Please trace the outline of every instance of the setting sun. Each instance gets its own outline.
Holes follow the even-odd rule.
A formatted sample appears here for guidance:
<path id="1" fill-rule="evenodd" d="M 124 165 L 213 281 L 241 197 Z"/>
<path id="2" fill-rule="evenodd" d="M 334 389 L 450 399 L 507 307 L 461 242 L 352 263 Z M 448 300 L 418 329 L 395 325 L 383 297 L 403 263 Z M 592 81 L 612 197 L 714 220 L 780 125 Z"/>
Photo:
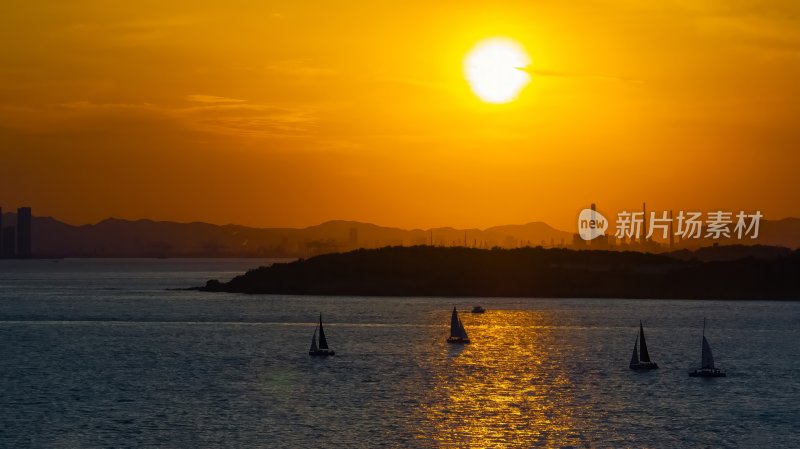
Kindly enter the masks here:
<path id="1" fill-rule="evenodd" d="M 524 69 L 530 64 L 530 60 L 524 48 L 518 42 L 505 38 L 490 38 L 481 41 L 472 48 L 464 60 L 464 72 L 472 90 L 480 99 L 486 102 L 499 104 L 513 101 L 530 80 L 530 76 Z"/>

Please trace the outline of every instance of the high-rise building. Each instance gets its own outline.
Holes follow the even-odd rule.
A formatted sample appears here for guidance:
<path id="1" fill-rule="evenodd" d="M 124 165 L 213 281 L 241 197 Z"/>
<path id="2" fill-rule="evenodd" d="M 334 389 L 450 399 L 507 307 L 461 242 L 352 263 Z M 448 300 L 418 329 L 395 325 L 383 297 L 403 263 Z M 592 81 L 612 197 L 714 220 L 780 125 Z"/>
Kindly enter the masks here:
<path id="1" fill-rule="evenodd" d="M 15 258 L 15 235 L 16 237 L 15 228 L 12 226 L 2 229 L 2 258 Z"/>
<path id="2" fill-rule="evenodd" d="M 16 255 L 20 258 L 31 258 L 32 242 L 31 236 L 32 222 L 32 215 L 30 207 L 22 207 L 17 209 L 17 229 L 16 233 L 17 241 L 17 250 Z"/>
<path id="3" fill-rule="evenodd" d="M 2 222 L 2 207 L 0 207 L 0 257 L 4 257 L 1 255 L 3 254 L 2 247 L 2 229 L 3 231 Z"/>

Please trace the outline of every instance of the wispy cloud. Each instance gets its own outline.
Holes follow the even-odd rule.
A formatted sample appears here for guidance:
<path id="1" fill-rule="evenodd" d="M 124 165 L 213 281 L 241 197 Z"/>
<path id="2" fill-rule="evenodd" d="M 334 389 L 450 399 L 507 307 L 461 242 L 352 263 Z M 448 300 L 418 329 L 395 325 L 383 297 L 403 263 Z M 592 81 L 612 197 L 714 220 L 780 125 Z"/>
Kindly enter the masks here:
<path id="1" fill-rule="evenodd" d="M 264 67 L 265 71 L 301 77 L 310 77 L 314 78 L 334 75 L 338 72 L 332 68 L 322 67 L 313 63 L 313 61 L 306 59 L 295 59 L 293 60 L 284 60 L 275 62 Z"/>
<path id="2" fill-rule="evenodd" d="M 566 78 L 572 78 L 593 79 L 605 81 L 620 82 L 636 84 L 644 84 L 644 80 L 620 76 L 593 74 L 587 74 L 575 73 L 543 69 L 523 68 L 517 68 L 520 70 L 535 76 Z"/>
<path id="3" fill-rule="evenodd" d="M 225 97 L 220 96 L 197 94 L 192 94 L 185 97 L 188 101 L 192 102 L 203 103 L 222 104 L 239 103 L 243 103 L 247 101 L 245 100 Z"/>
<path id="4" fill-rule="evenodd" d="M 758 16 L 713 16 L 699 18 L 694 22 L 698 30 L 721 39 L 726 39 L 738 48 L 752 51 L 756 54 L 771 58 L 779 57 L 800 58 L 800 20 L 796 19 Z"/>
<path id="5" fill-rule="evenodd" d="M 147 103 L 108 103 L 79 100 L 46 105 L 39 107 L 13 107 L 0 104 L 0 119 L 6 128 L 29 132 L 35 131 L 46 132 L 57 130 L 85 130 L 87 123 L 103 122 L 123 127 L 126 121 L 139 123 L 143 120 L 156 122 L 161 121 L 173 122 L 198 133 L 243 136 L 251 138 L 302 138 L 316 135 L 319 123 L 318 109 L 311 106 L 282 106 L 249 103 L 245 100 L 209 95 L 196 94 L 184 97 L 191 104 L 182 106 Z"/>
<path id="6" fill-rule="evenodd" d="M 422 79 L 418 79 L 406 77 L 388 76 L 376 75 L 372 78 L 377 81 L 393 84 L 400 84 L 417 88 L 433 90 L 450 91 L 454 90 L 453 85 L 448 83 Z"/>
<path id="7" fill-rule="evenodd" d="M 102 42 L 125 47 L 150 46 L 160 44 L 183 29 L 203 23 L 205 19 L 200 17 L 190 16 L 173 16 L 117 22 L 89 23 L 77 23 L 66 29 L 67 35 L 81 39 L 89 39 L 98 42 L 98 35 L 103 36 Z"/>
<path id="8" fill-rule="evenodd" d="M 223 116 L 215 118 L 200 119 L 196 123 L 209 130 L 230 134 L 264 137 L 303 137 L 312 133 L 317 125 L 317 120 L 315 116 L 306 112 L 286 109 L 288 110 L 274 110 L 267 114 L 247 116 Z"/>
<path id="9" fill-rule="evenodd" d="M 78 101 L 65 102 L 54 105 L 54 108 L 71 111 L 95 111 L 99 110 L 146 109 L 157 109 L 153 104 L 149 103 L 99 103 L 82 100 Z"/>
<path id="10" fill-rule="evenodd" d="M 199 128 L 219 133 L 266 137 L 272 136 L 293 137 L 302 137 L 313 133 L 318 123 L 316 111 L 313 107 L 303 106 L 284 106 L 268 104 L 252 103 L 246 100 L 203 94 L 186 95 L 187 100 L 194 104 L 175 111 Z"/>

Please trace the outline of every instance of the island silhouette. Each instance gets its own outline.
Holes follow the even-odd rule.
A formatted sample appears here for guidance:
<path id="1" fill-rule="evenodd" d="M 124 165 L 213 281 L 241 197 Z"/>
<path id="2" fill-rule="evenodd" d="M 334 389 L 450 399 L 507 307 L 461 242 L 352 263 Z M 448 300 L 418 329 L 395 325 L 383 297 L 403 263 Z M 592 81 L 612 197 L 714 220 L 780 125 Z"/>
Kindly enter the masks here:
<path id="1" fill-rule="evenodd" d="M 800 300 L 800 251 L 762 247 L 757 251 L 770 256 L 754 257 L 743 250 L 740 258 L 730 258 L 731 249 L 720 249 L 726 257 L 706 261 L 691 257 L 631 252 L 534 248 L 502 249 L 421 246 L 405 247 L 396 246 L 321 255 L 288 263 L 280 263 L 254 269 L 227 282 L 209 280 L 205 286 L 193 288 L 200 291 L 270 294 L 373 296 L 520 297 L 711 299 L 753 299 Z"/>

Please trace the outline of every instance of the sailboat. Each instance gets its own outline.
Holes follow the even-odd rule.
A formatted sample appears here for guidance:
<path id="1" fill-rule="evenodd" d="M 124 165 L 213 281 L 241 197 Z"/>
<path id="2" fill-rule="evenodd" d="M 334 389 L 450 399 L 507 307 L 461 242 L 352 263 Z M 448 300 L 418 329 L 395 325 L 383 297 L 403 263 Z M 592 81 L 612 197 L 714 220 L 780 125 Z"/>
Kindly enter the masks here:
<path id="1" fill-rule="evenodd" d="M 629 367 L 633 370 L 646 370 L 657 369 L 658 365 L 650 360 L 649 354 L 646 343 L 642 322 L 640 320 L 640 327 L 638 335 L 634 345 L 633 352 Z"/>
<path id="2" fill-rule="evenodd" d="M 458 316 L 456 308 L 454 306 L 451 317 L 450 335 L 447 339 L 447 343 L 452 343 L 463 344 L 470 343 L 470 341 L 462 322 Z"/>
<path id="3" fill-rule="evenodd" d="M 701 368 L 689 372 L 689 377 L 726 377 L 726 373 L 718 368 L 715 367 L 713 356 L 709 343 L 704 334 L 706 321 L 704 317 L 703 326 L 701 362 Z"/>
<path id="4" fill-rule="evenodd" d="M 320 314 L 318 326 L 315 329 L 312 338 L 311 345 L 309 351 L 309 356 L 331 356 L 335 354 L 335 351 L 329 349 L 327 341 L 324 332 L 321 316 Z M 317 328 L 319 331 L 319 345 L 317 342 Z"/>

